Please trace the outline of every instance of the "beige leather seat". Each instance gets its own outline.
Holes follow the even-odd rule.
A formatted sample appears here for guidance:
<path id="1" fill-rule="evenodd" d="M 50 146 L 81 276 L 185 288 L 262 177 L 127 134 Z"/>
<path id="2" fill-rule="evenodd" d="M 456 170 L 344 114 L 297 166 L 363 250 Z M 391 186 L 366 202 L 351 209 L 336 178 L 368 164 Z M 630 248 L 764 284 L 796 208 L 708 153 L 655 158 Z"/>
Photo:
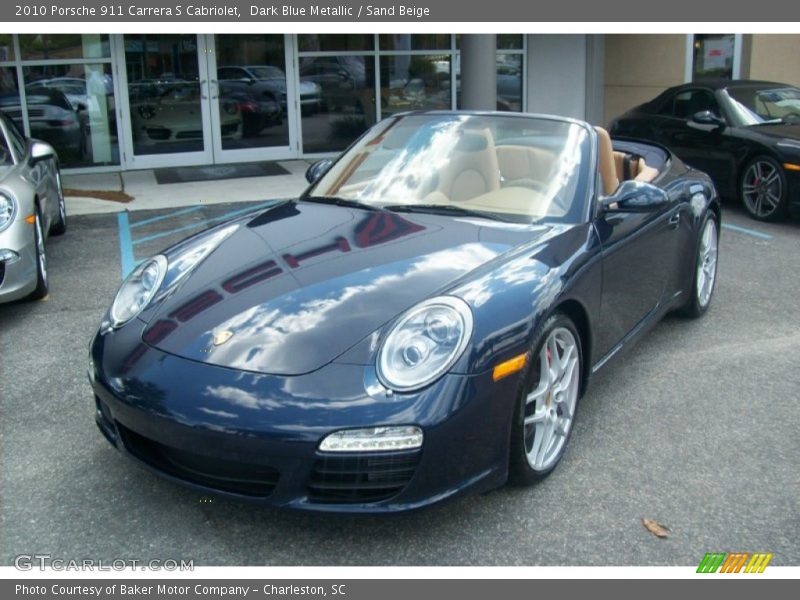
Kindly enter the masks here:
<path id="1" fill-rule="evenodd" d="M 501 145 L 496 147 L 499 170 L 503 180 L 501 186 L 525 185 L 525 181 L 533 181 L 545 185 L 549 182 L 555 165 L 556 157 L 554 153 L 542 148 L 518 145 Z"/>
<path id="2" fill-rule="evenodd" d="M 426 198 L 424 202 L 462 202 L 500 188 L 500 175 L 497 156 L 491 132 L 486 129 L 464 132 L 453 151 L 452 157 L 446 170 L 440 173 L 435 190 Z"/>
<path id="3" fill-rule="evenodd" d="M 620 181 L 618 177 L 613 147 L 609 133 L 602 127 L 596 126 L 595 129 L 598 135 L 598 168 L 601 179 L 603 191 L 603 195 L 608 196 L 612 195 L 619 185 Z"/>

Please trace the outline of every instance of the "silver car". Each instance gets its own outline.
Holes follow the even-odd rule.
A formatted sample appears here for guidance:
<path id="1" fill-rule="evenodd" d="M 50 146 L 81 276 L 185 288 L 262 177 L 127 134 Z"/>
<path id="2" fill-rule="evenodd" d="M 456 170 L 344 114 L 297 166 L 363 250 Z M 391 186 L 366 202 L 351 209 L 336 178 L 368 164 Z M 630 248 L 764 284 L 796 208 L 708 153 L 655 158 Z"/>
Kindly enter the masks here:
<path id="1" fill-rule="evenodd" d="M 33 140 L 26 140 L 9 118 L 0 113 L 0 303 L 23 298 L 38 299 L 48 295 L 47 262 L 45 244 L 48 234 L 61 235 L 66 229 L 66 213 L 57 156 L 53 148 L 44 142 Z"/>

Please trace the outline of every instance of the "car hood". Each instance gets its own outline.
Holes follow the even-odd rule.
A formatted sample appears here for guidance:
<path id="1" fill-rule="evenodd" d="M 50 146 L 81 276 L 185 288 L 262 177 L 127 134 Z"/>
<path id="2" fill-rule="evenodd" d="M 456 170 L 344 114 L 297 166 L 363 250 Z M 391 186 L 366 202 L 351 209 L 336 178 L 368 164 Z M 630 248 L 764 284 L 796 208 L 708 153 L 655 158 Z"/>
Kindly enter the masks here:
<path id="1" fill-rule="evenodd" d="M 265 374 L 296 375 L 313 371 L 327 364 L 409 307 L 460 280 L 467 274 L 521 244 L 533 242 L 551 229 L 546 226 L 514 225 L 486 220 L 424 214 L 401 214 L 305 202 L 287 202 L 265 211 L 242 225 L 185 278 L 178 288 L 142 317 L 149 322 L 142 335 L 145 342 L 168 353 L 205 363 Z"/>

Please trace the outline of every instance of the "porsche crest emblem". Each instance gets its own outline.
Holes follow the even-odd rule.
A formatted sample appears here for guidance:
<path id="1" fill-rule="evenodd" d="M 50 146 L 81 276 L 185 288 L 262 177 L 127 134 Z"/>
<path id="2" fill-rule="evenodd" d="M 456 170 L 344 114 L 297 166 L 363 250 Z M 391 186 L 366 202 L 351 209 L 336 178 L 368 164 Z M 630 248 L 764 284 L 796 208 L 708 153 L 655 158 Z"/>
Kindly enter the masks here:
<path id="1" fill-rule="evenodd" d="M 222 330 L 214 333 L 213 338 L 213 342 L 214 346 L 219 346 L 225 344 L 235 334 L 229 330 Z"/>

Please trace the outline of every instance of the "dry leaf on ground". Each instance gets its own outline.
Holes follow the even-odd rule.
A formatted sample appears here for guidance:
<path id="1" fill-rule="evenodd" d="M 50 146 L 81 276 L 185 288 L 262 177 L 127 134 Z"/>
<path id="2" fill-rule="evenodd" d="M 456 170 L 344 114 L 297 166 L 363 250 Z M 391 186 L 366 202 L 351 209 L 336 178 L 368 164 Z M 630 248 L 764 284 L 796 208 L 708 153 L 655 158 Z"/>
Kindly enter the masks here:
<path id="1" fill-rule="evenodd" d="M 662 538 L 668 537 L 669 533 L 669 529 L 665 526 L 652 519 L 642 519 L 642 523 L 647 530 L 657 537 Z"/>

